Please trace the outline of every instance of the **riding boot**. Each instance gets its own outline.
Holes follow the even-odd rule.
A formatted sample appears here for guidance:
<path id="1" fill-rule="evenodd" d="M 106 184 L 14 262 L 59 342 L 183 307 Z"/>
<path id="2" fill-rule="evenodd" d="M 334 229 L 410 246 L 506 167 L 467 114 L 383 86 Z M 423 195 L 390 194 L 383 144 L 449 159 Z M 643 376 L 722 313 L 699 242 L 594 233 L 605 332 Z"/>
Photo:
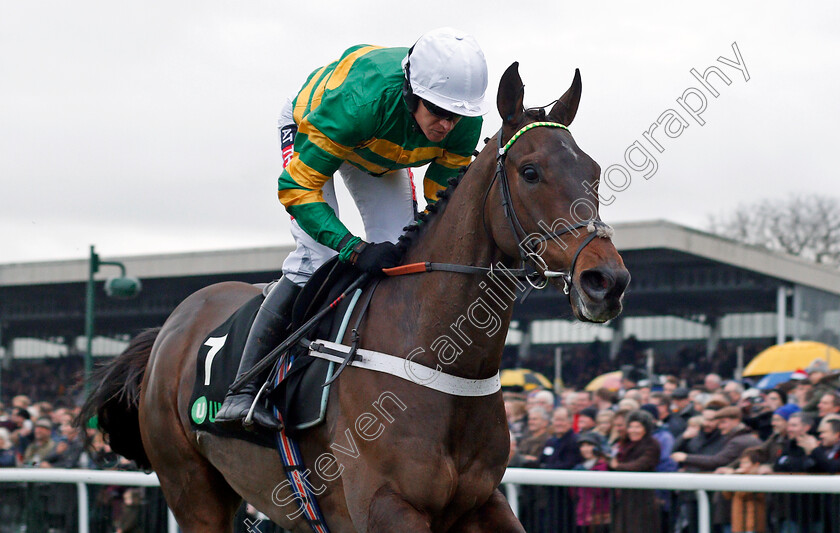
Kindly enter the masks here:
<path id="1" fill-rule="evenodd" d="M 292 305 L 300 291 L 300 287 L 284 277 L 272 288 L 259 309 L 249 332 L 237 373 L 237 378 L 248 371 L 273 349 L 279 345 L 286 336 L 291 323 Z M 232 425 L 236 423 L 243 423 L 260 388 L 260 380 L 251 380 L 235 393 L 228 391 L 221 408 L 215 418 L 215 422 L 224 425 Z M 282 429 L 282 424 L 277 420 L 266 406 L 264 400 L 256 403 L 252 419 L 255 424 L 276 432 Z"/>

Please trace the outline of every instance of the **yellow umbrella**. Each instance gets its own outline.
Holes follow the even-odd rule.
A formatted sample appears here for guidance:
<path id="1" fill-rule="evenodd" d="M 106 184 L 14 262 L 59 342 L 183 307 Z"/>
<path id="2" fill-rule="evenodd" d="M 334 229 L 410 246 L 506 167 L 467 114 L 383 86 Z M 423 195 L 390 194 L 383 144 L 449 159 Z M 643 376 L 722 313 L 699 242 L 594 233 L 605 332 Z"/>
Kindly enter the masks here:
<path id="1" fill-rule="evenodd" d="M 500 377 L 502 387 L 520 387 L 526 391 L 531 391 L 538 388 L 543 388 L 548 390 L 552 390 L 552 383 L 542 374 L 528 369 L 520 368 L 503 370 Z"/>
<path id="2" fill-rule="evenodd" d="M 601 388 L 606 388 L 615 391 L 619 390 L 621 386 L 622 374 L 620 370 L 603 374 L 596 377 L 585 387 L 585 391 L 595 391 Z"/>
<path id="3" fill-rule="evenodd" d="M 824 359 L 828 364 L 830 369 L 840 369 L 840 351 L 832 347 L 822 343 L 810 341 L 794 341 L 773 346 L 761 352 L 752 359 L 743 372 L 743 376 L 759 376 L 777 372 L 790 372 L 799 369 L 804 369 L 816 359 Z"/>

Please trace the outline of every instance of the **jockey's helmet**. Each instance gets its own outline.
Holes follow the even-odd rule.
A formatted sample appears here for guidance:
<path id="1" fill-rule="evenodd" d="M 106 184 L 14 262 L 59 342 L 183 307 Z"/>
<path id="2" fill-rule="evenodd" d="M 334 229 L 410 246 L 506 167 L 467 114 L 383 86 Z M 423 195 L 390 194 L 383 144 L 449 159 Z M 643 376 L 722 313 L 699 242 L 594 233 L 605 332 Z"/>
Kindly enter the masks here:
<path id="1" fill-rule="evenodd" d="M 488 83 L 488 72 L 485 57 L 474 37 L 460 30 L 446 27 L 426 32 L 410 49 L 402 64 L 406 75 L 405 93 L 411 107 L 416 108 L 416 96 L 443 109 L 462 116 L 479 116 L 488 112 L 492 104 L 485 99 L 485 93 Z"/>

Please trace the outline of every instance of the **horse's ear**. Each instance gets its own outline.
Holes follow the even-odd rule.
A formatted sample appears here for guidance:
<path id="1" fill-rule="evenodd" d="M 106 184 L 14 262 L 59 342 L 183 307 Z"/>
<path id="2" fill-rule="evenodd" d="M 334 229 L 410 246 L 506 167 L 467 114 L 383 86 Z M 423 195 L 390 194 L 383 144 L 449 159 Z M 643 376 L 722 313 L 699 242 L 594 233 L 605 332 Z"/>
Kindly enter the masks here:
<path id="1" fill-rule="evenodd" d="M 548 116 L 551 119 L 564 125 L 569 126 L 572 122 L 576 114 L 581 96 L 582 89 L 581 78 L 579 69 L 575 69 L 575 75 L 571 86 L 552 108 Z"/>
<path id="2" fill-rule="evenodd" d="M 504 125 L 517 125 L 524 111 L 523 103 L 524 93 L 524 86 L 518 72 L 518 62 L 513 62 L 507 69 L 502 76 L 499 87 L 497 98 L 497 106 Z"/>

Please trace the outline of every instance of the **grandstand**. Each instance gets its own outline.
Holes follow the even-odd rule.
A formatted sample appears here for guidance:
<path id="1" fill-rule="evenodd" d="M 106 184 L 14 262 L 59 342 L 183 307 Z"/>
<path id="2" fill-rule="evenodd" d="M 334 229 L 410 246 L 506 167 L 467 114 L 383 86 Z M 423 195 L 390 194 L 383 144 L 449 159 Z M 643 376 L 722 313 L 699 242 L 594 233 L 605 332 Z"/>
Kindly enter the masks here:
<path id="1" fill-rule="evenodd" d="M 557 346 L 569 348 L 601 346 L 614 364 L 627 340 L 655 348 L 658 360 L 665 361 L 691 346 L 693 356 L 711 358 L 723 343 L 729 346 L 748 344 L 750 354 L 775 343 L 801 339 L 816 340 L 835 346 L 840 345 L 840 271 L 664 221 L 618 223 L 614 240 L 633 276 L 621 317 L 606 325 L 588 325 L 572 322 L 566 298 L 556 290 L 534 292 L 515 310 L 506 362 L 516 364 L 543 357 Z M 109 258 L 105 249 L 102 258 L 123 261 L 129 274 L 142 278 L 143 292 L 134 300 L 109 300 L 101 286 L 111 272 L 105 269 L 97 276 L 94 355 L 115 355 L 128 338 L 144 328 L 160 325 L 183 298 L 204 286 L 232 279 L 256 284 L 274 279 L 290 246 Z M 85 286 L 88 273 L 88 259 L 0 264 L 0 351 L 3 355 L 3 367 L 8 370 L 15 359 L 76 358 L 84 351 Z"/>

